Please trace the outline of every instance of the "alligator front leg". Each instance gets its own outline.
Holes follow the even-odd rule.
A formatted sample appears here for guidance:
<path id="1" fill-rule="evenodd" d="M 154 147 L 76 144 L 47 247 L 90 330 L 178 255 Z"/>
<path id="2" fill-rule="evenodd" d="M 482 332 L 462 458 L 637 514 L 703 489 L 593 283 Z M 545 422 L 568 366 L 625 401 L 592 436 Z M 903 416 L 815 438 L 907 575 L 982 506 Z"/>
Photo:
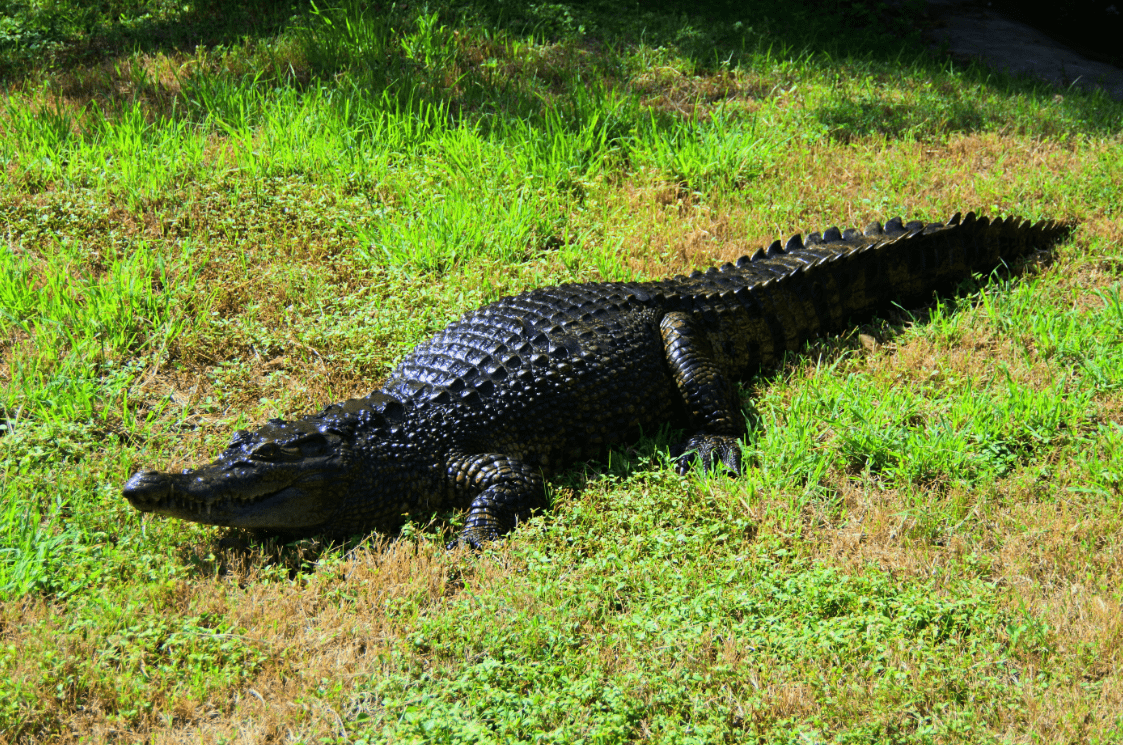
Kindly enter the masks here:
<path id="1" fill-rule="evenodd" d="M 529 518 L 533 511 L 546 507 L 543 477 L 539 471 L 518 459 L 495 453 L 487 453 L 454 459 L 450 464 L 449 475 L 458 491 L 464 490 L 476 495 L 471 501 L 465 526 L 450 548 L 458 542 L 465 543 L 473 548 L 480 548 L 483 543 L 497 539 L 514 528 L 516 524 Z"/>
<path id="2" fill-rule="evenodd" d="M 706 469 L 714 468 L 719 462 L 737 476 L 741 471 L 741 454 L 740 441 L 745 429 L 736 390 L 706 336 L 684 312 L 670 312 L 663 317 L 660 326 L 665 352 L 678 388 L 685 401 L 694 433 L 685 443 L 672 448 L 672 454 L 677 456 L 676 469 L 680 474 L 686 472 L 695 458 L 699 458 Z"/>

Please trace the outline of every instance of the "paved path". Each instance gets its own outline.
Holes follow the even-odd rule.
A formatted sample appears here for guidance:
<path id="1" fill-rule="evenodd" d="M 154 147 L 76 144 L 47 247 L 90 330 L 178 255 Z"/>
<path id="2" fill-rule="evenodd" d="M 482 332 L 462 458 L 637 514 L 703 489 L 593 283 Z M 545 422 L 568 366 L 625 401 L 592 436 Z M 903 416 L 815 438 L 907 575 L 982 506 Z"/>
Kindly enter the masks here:
<path id="1" fill-rule="evenodd" d="M 925 34 L 931 46 L 938 49 L 946 40 L 948 50 L 953 57 L 962 59 L 977 58 L 994 67 L 1016 73 L 1024 73 L 1048 80 L 1064 87 L 1072 85 L 1102 87 L 1108 95 L 1117 100 L 1123 100 L 1123 70 L 1114 66 L 1091 60 L 1054 41 L 1040 31 L 989 8 L 987 0 L 929 0 L 929 14 L 937 26 Z"/>

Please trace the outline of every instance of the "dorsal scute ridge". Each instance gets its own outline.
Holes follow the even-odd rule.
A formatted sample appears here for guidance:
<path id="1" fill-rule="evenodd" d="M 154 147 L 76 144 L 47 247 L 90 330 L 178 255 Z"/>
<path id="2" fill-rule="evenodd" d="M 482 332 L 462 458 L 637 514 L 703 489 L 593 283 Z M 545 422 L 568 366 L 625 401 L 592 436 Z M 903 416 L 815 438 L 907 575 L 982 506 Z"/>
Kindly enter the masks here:
<path id="1" fill-rule="evenodd" d="M 785 242 L 777 240 L 768 246 L 742 256 L 732 266 L 728 263 L 722 266 L 721 271 L 752 269 L 754 264 L 763 260 L 784 257 L 801 261 L 801 266 L 815 266 L 830 261 L 837 261 L 849 254 L 863 252 L 880 245 L 894 242 L 896 237 L 908 235 L 900 218 L 894 218 L 889 224 L 900 228 L 892 238 L 886 235 L 879 222 L 870 223 L 864 231 L 851 228 L 841 229 L 837 227 L 831 227 L 821 232 L 812 232 L 804 239 L 801 233 L 794 234 Z M 818 253 L 824 249 L 837 249 L 840 243 L 844 246 L 843 250 L 831 250 L 827 253 Z M 925 230 L 924 223 L 909 223 L 910 228 L 920 227 Z M 933 226 L 944 227 L 943 223 L 932 223 Z M 958 212 L 953 218 L 958 219 Z"/>
<path id="2" fill-rule="evenodd" d="M 980 216 L 974 210 L 964 213 L 956 211 L 943 222 L 905 221 L 899 216 L 891 218 L 885 224 L 870 222 L 865 229 L 831 227 L 808 234 L 795 233 L 785 241 L 777 240 L 718 268 L 693 272 L 689 278 L 709 277 L 718 272 L 727 276 L 740 275 L 759 288 L 820 267 L 833 266 L 872 252 L 888 256 L 887 251 L 905 242 L 915 242 L 920 255 L 935 251 L 944 251 L 948 240 L 959 241 L 969 253 L 987 252 L 1002 256 L 1020 254 L 1026 244 L 1035 244 L 1066 235 L 1072 227 L 1053 220 L 1032 221 L 1018 216 L 992 217 Z M 927 242 L 929 236 L 936 236 L 937 243 Z"/>

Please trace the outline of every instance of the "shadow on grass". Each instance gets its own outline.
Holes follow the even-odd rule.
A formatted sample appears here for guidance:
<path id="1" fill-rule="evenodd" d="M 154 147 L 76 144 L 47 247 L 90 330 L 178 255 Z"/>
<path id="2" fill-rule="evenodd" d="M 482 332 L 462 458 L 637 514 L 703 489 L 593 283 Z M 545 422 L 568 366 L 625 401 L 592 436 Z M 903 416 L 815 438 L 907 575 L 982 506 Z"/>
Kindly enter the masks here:
<path id="1" fill-rule="evenodd" d="M 199 46 L 232 45 L 251 38 L 267 38 L 279 34 L 306 3 L 289 0 L 245 0 L 235 3 L 218 0 L 202 0 L 192 3 L 178 3 L 167 0 L 151 0 L 147 3 L 114 0 L 98 3 L 86 3 L 79 0 L 39 3 L 28 0 L 14 0 L 0 5 L 0 83 L 11 83 L 45 68 L 65 70 L 137 51 L 150 52 L 190 51 Z"/>
<path id="2" fill-rule="evenodd" d="M 683 74 L 707 76 L 739 65 L 811 67 L 838 78 L 840 91 L 809 112 L 842 143 L 871 135 L 924 138 L 955 132 L 969 133 L 1000 124 L 1008 114 L 1005 97 L 1021 96 L 1024 108 L 1045 110 L 1057 104 L 1058 90 L 1047 83 L 1001 74 L 980 65 L 957 66 L 929 52 L 921 42 L 925 3 L 917 0 L 891 5 L 875 0 L 710 0 L 630 4 L 625 13 L 616 0 L 573 0 L 567 3 L 511 2 L 507 0 L 446 0 L 424 5 L 328 0 L 314 6 L 306 0 L 252 0 L 235 4 L 206 0 L 183 6 L 157 0 L 140 7 L 118 1 L 86 10 L 76 2 L 44 5 L 13 1 L 0 22 L 0 81 L 15 82 L 46 67 L 65 72 L 135 52 L 192 52 L 197 48 L 232 47 L 248 39 L 295 38 L 305 60 L 291 60 L 286 52 L 271 61 L 256 55 L 207 74 L 239 85 L 301 87 L 313 79 L 333 81 L 341 72 L 369 92 L 370 105 L 380 107 L 386 91 L 409 107 L 421 104 L 445 106 L 451 119 L 490 122 L 540 117 L 546 108 L 574 98 L 589 85 L 614 85 L 637 60 L 620 56 L 623 45 L 641 46 L 649 51 L 638 64 L 683 66 Z M 1120 126 L 1123 108 L 1098 95 L 1066 93 L 1066 116 L 1040 126 L 1030 134 L 1065 136 L 1075 130 L 1114 134 Z M 535 60 L 533 72 L 521 60 L 503 58 L 508 41 L 561 42 L 565 55 Z M 99 89 L 83 91 L 113 110 L 113 97 L 136 96 L 138 85 L 121 84 L 110 74 Z M 1003 101 L 979 102 L 978 88 L 995 92 Z M 915 90 L 894 93 L 902 78 L 917 81 Z M 749 86 L 749 98 L 767 98 L 771 93 Z M 853 90 L 858 79 L 869 81 L 864 90 Z"/>

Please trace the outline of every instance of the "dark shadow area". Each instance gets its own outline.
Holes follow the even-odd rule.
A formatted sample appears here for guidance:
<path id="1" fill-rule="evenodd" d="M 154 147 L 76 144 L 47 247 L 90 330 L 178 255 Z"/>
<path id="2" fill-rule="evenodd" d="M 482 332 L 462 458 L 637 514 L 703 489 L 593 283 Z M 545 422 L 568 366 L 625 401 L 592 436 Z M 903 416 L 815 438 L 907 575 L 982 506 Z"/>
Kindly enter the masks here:
<path id="1" fill-rule="evenodd" d="M 207 543 L 183 546 L 178 552 L 179 562 L 191 568 L 191 574 L 196 577 L 256 576 L 285 581 L 292 581 L 303 575 L 309 575 L 315 572 L 320 561 L 328 557 L 343 558 L 350 557 L 364 549 L 382 550 L 392 541 L 403 540 L 406 536 L 385 536 L 375 533 L 353 536 L 345 540 L 330 540 L 316 536 L 297 538 L 289 536 L 270 535 L 237 529 L 222 529 Z"/>
<path id="2" fill-rule="evenodd" d="M 48 68 L 65 69 L 136 51 L 154 52 L 191 51 L 200 45 L 210 47 L 235 44 L 247 38 L 267 38 L 279 33 L 309 7 L 307 2 L 290 0 L 243 0 L 239 2 L 208 0 L 186 3 L 158 0 L 146 3 L 135 0 L 103 0 L 85 3 L 38 3 L 31 0 L 0 0 L 0 83 L 12 82 L 33 71 Z"/>
<path id="3" fill-rule="evenodd" d="M 995 0 L 992 6 L 1010 17 L 1035 28 L 1050 37 L 1089 58 L 1118 67 L 1123 67 L 1123 4 L 1115 0 L 1073 0 L 1063 3 L 1038 5 L 1017 0 Z"/>
<path id="4" fill-rule="evenodd" d="M 891 5 L 875 0 L 796 0 L 788 2 L 773 0 L 701 0 L 697 2 L 614 2 L 610 0 L 576 0 L 566 3 L 513 3 L 502 0 L 474 0 L 453 6 L 496 28 L 502 28 L 515 35 L 549 39 L 583 35 L 593 44 L 599 39 L 641 42 L 653 47 L 671 45 L 705 71 L 737 62 L 741 57 L 769 49 L 776 56 L 824 53 L 832 57 L 861 56 L 894 59 L 920 39 L 917 23 L 924 0 L 912 0 Z"/>
<path id="5" fill-rule="evenodd" d="M 809 65 L 874 81 L 870 92 L 832 103 L 815 114 L 841 142 L 870 135 L 926 137 L 976 131 L 1004 114 L 1000 106 L 983 107 L 960 91 L 979 84 L 1003 94 L 1023 94 L 1051 106 L 1058 90 L 1048 83 L 1003 74 L 981 65 L 955 65 L 926 49 L 920 35 L 929 21 L 924 0 L 888 3 L 877 0 L 707 0 L 668 3 L 585 0 L 557 3 L 502 0 L 458 0 L 422 5 L 346 0 L 327 0 L 314 6 L 306 0 L 251 0 L 237 5 L 210 0 L 180 6 L 164 0 L 144 4 L 113 0 L 64 11 L 64 3 L 41 7 L 26 0 L 0 0 L 0 81 L 12 82 L 47 67 L 63 70 L 63 91 L 80 100 L 88 95 L 112 112 L 114 97 L 151 97 L 157 117 L 171 108 L 171 97 L 188 96 L 188 110 L 203 116 L 209 86 L 222 86 L 223 75 L 236 85 L 251 75 L 263 89 L 306 85 L 317 80 L 354 86 L 354 91 L 334 98 L 353 111 L 385 109 L 384 93 L 406 109 L 440 107 L 442 116 L 493 123 L 553 115 L 576 131 L 608 110 L 611 141 L 630 131 L 645 114 L 632 96 L 621 96 L 615 82 L 630 79 L 629 61 L 619 50 L 628 44 L 643 44 L 657 69 L 660 53 L 686 59 L 708 81 L 682 94 L 709 101 L 735 96 L 764 100 L 774 95 L 774 80 L 759 88 L 721 90 L 721 71 L 758 58 L 805 60 Z M 297 70 L 287 55 L 256 54 L 251 70 L 242 65 L 187 86 L 181 93 L 107 74 L 100 84 L 80 68 L 134 51 L 189 52 L 283 34 L 297 41 Z M 1092 96 L 1069 96 L 1073 118 L 1092 131 L 1114 132 L 1121 125 L 1117 109 Z M 879 93 L 880 80 L 890 84 L 904 71 L 925 76 L 933 84 L 911 100 L 889 100 Z M 532 64 L 508 51 L 517 40 L 558 43 Z M 649 105 L 661 117 L 659 90 Z M 68 68 L 83 80 L 66 82 Z"/>
<path id="6" fill-rule="evenodd" d="M 566 3 L 511 2 L 507 0 L 473 0 L 421 5 L 350 0 L 326 0 L 316 5 L 324 12 L 339 9 L 396 19 L 434 10 L 444 23 L 475 22 L 522 37 L 550 40 L 582 36 L 593 47 L 601 40 L 643 41 L 654 46 L 672 44 L 705 69 L 733 61 L 760 41 L 776 52 L 788 50 L 831 54 L 879 54 L 892 58 L 915 35 L 916 1 L 892 7 L 875 0 L 808 0 L 800 2 L 710 0 L 670 3 L 582 0 Z M 249 0 L 237 3 L 208 0 L 185 4 L 162 0 L 147 3 L 113 0 L 81 4 L 40 4 L 25 0 L 0 0 L 0 80 L 8 81 L 42 67 L 68 67 L 134 51 L 193 51 L 198 44 L 211 47 L 276 35 L 313 10 L 307 0 Z"/>

